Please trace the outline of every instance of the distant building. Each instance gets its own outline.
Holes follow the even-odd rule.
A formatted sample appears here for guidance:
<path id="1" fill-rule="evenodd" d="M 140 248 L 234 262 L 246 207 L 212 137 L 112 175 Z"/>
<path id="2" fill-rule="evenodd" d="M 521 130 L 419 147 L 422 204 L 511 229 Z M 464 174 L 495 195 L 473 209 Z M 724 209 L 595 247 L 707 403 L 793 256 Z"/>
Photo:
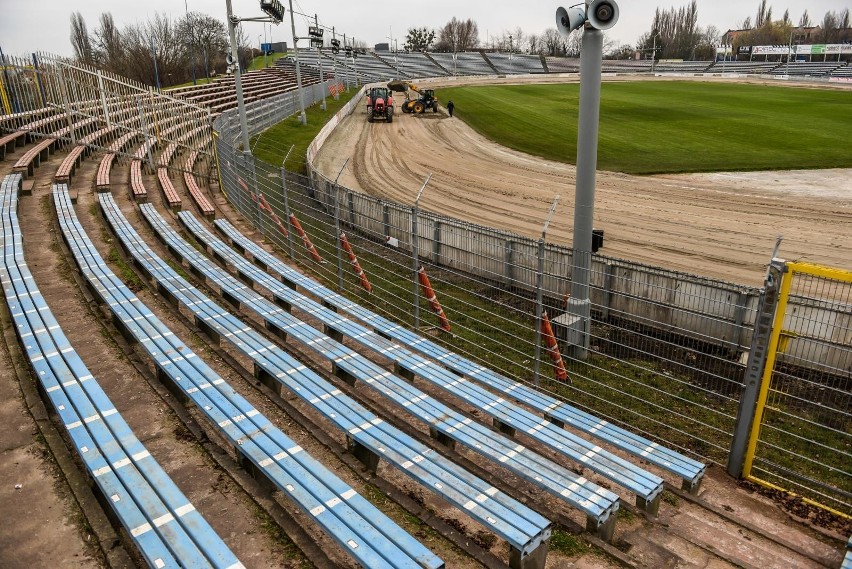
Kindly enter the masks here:
<path id="1" fill-rule="evenodd" d="M 287 42 L 271 42 L 271 48 L 272 52 L 279 53 L 286 53 L 288 49 Z"/>
<path id="2" fill-rule="evenodd" d="M 390 48 L 389 43 L 379 43 L 374 45 L 374 51 L 390 51 Z"/>

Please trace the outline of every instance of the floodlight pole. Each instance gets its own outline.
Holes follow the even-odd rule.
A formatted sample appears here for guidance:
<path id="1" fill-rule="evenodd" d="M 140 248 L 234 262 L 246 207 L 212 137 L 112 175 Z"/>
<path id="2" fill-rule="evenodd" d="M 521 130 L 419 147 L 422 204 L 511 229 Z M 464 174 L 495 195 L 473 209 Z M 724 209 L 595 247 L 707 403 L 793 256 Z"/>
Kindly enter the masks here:
<path id="1" fill-rule="evenodd" d="M 231 0 L 226 0 L 228 30 L 231 44 L 231 54 L 235 64 L 234 72 L 238 111 L 239 115 L 243 147 L 243 153 L 251 153 L 248 131 L 247 119 L 243 94 L 238 50 L 236 41 L 235 28 L 235 19 L 233 15 Z"/>
<path id="2" fill-rule="evenodd" d="M 196 55 L 194 49 L 192 51 L 192 71 L 193 85 L 197 85 L 196 75 L 195 60 Z M 187 0 L 185 0 L 185 11 L 187 23 L 187 27 L 191 27 L 191 25 L 188 16 L 188 4 Z M 190 30 L 190 32 L 194 40 L 194 30 Z M 189 47 L 194 48 L 194 44 Z"/>
<path id="3" fill-rule="evenodd" d="M 338 76 L 336 67 L 338 54 L 333 49 L 333 75 L 336 85 L 338 82 Z M 339 100 L 339 93 L 336 87 L 333 95 L 335 100 Z M 332 33 L 333 43 L 336 39 L 336 35 L 335 28 L 336 27 L 332 26 Z M 334 43 L 331 44 L 334 46 Z M 339 51 L 339 48 L 336 50 Z"/>
<path id="4" fill-rule="evenodd" d="M 586 359 L 588 354 L 590 330 L 591 304 L 589 296 L 597 155 L 603 44 L 603 32 L 593 28 L 587 23 L 583 32 L 580 68 L 581 83 L 580 90 L 577 155 L 571 284 L 571 293 L 566 311 L 570 314 L 568 339 L 574 356 L 578 359 Z"/>
<path id="5" fill-rule="evenodd" d="M 296 75 L 297 79 L 298 95 L 300 107 L 300 121 L 303 125 L 307 124 L 302 86 L 301 76 L 298 53 L 299 53 L 297 43 L 298 39 L 296 35 L 294 16 L 292 5 L 292 0 L 289 0 L 293 45 L 295 55 Z"/>
<path id="6" fill-rule="evenodd" d="M 318 49 L 318 57 L 320 78 L 322 94 L 322 99 L 320 108 L 324 111 L 326 110 L 326 103 L 324 79 L 322 61 L 322 45 L 316 49 Z M 315 13 L 315 26 L 319 31 L 318 17 Z"/>

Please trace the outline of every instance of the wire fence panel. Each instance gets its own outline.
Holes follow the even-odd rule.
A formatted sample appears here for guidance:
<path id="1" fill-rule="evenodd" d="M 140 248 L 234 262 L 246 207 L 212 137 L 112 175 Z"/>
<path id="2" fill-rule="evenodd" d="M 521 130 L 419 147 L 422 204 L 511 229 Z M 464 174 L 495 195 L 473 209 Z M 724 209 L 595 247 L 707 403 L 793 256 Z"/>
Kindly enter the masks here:
<path id="1" fill-rule="evenodd" d="M 746 477 L 758 482 L 794 492 L 847 515 L 852 515 L 852 272 L 831 269 L 803 263 L 788 263 L 781 290 L 773 337 L 774 361 L 766 376 L 768 380 L 765 397 L 758 405 L 759 432 L 753 445 Z"/>
<path id="2" fill-rule="evenodd" d="M 591 335 L 587 357 L 575 357 L 569 340 L 567 304 L 571 287 L 572 250 L 415 208 L 336 186 L 334 181 L 311 169 L 311 162 L 338 118 L 324 128 L 308 150 L 309 178 L 245 157 L 255 164 L 249 168 L 233 146 L 238 137 L 238 124 L 226 114 L 216 119 L 220 161 L 229 158 L 246 177 L 256 176 L 252 186 L 223 173 L 223 185 L 232 202 L 266 235 L 270 242 L 322 282 L 388 318 L 418 330 L 455 351 L 521 382 L 533 384 L 562 400 L 684 452 L 724 465 L 728 456 L 760 294 L 755 289 L 593 254 L 590 273 Z M 545 349 L 537 349 L 540 311 L 548 312 L 569 374 L 568 382 L 555 379 L 554 366 Z M 444 332 L 417 284 L 416 267 L 424 266 L 453 332 Z M 336 231 L 344 231 L 372 285 L 372 293 L 365 292 L 341 250 Z M 283 233 L 271 220 L 271 213 L 261 210 L 251 192 L 261 193 L 288 231 Z M 321 261 L 312 256 L 306 243 L 286 220 L 290 212 L 297 218 Z M 837 318 L 833 304 L 817 317 L 821 319 Z M 248 126 L 253 135 L 268 123 L 266 118 Z M 350 109 L 359 103 L 357 94 L 349 104 Z M 811 348 L 813 359 L 823 358 Z"/>

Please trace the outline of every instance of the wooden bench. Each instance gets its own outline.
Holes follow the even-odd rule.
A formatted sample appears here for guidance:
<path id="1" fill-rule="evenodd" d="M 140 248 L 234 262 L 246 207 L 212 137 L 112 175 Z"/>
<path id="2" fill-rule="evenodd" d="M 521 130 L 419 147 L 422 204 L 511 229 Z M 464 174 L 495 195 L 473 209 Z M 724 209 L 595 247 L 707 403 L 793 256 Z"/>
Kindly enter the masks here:
<path id="1" fill-rule="evenodd" d="M 0 160 L 4 160 L 6 155 L 14 151 L 17 146 L 23 146 L 26 141 L 26 131 L 15 131 L 0 137 Z"/>
<path id="2" fill-rule="evenodd" d="M 97 192 L 106 192 L 110 191 L 110 178 L 111 168 L 115 159 L 116 154 L 111 152 L 104 155 L 100 162 L 97 174 L 95 187 Z"/>
<path id="3" fill-rule="evenodd" d="M 87 147 L 83 145 L 78 145 L 71 149 L 57 169 L 54 179 L 55 183 L 66 183 L 70 184 L 73 175 L 82 160 L 83 153 L 86 151 Z"/>
<path id="4" fill-rule="evenodd" d="M 215 216 L 215 209 L 201 189 L 198 185 L 195 177 L 193 173 L 188 171 L 184 173 L 185 181 L 189 192 L 201 214 L 208 219 L 213 219 Z"/>
<path id="5" fill-rule="evenodd" d="M 157 168 L 157 177 L 167 203 L 171 209 L 176 211 L 181 209 L 182 201 L 168 174 L 168 169 L 164 167 Z"/>
<path id="6" fill-rule="evenodd" d="M 58 139 L 52 138 L 45 138 L 25 152 L 16 162 L 13 167 L 13 171 L 21 174 L 25 178 L 34 174 L 34 169 L 38 167 L 43 159 L 47 159 L 54 146 Z"/>
<path id="7" fill-rule="evenodd" d="M 142 177 L 142 160 L 134 160 L 131 162 L 130 173 L 130 180 L 133 197 L 138 202 L 145 202 L 147 199 L 147 191 L 144 185 Z"/>

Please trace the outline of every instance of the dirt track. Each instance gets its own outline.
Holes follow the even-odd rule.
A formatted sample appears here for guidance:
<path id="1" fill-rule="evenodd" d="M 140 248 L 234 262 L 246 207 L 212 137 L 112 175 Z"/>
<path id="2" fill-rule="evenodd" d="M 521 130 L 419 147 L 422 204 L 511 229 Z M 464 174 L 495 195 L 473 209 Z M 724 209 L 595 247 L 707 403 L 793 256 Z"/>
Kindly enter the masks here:
<path id="1" fill-rule="evenodd" d="M 777 235 L 785 236 L 779 256 L 852 270 L 852 169 L 832 170 L 702 174 L 640 177 L 610 172 L 598 172 L 594 226 L 605 230 L 605 244 L 601 254 L 747 285 L 760 285 Z M 421 208 L 537 238 L 555 194 L 562 195 L 549 231 L 549 241 L 571 245 L 575 167 L 523 154 L 486 140 L 457 118 L 451 119 L 443 112 L 418 116 L 396 113 L 393 124 L 367 123 L 363 107 L 343 121 L 324 145 L 315 164 L 320 171 L 334 179 L 347 156 L 353 158 L 340 180 L 343 186 L 410 204 L 429 172 L 434 174 L 421 200 Z"/>

